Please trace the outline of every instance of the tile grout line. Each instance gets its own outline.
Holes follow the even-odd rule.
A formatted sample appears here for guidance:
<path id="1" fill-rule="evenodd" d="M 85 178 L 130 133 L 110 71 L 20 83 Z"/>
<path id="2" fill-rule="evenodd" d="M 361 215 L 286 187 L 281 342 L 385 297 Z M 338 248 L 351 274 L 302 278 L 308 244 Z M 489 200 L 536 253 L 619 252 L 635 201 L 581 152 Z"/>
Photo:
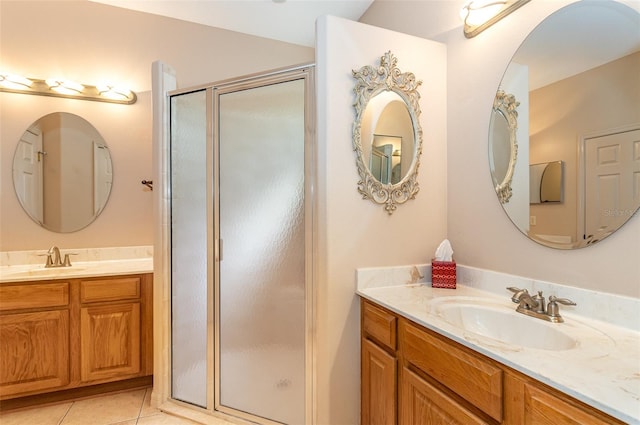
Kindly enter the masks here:
<path id="1" fill-rule="evenodd" d="M 136 425 L 138 424 L 143 409 L 145 404 L 146 396 L 148 389 L 146 387 L 143 395 L 142 400 L 138 414 L 136 418 Z"/>
<path id="2" fill-rule="evenodd" d="M 75 403 L 75 401 L 72 401 L 69 406 L 67 410 L 59 421 L 58 424 L 58 425 L 62 425 L 62 423 L 68 414 L 72 407 Z"/>

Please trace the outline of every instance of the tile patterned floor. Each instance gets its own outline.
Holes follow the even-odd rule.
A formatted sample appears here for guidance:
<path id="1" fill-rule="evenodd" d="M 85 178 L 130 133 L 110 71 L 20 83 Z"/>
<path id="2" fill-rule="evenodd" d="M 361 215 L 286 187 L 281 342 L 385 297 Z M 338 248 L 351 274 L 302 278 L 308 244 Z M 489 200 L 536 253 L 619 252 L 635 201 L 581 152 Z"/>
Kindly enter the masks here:
<path id="1" fill-rule="evenodd" d="M 195 425 L 195 422 L 166 414 L 150 406 L 151 388 L 143 389 L 107 395 L 76 401 L 44 406 L 40 406 L 22 410 L 4 413 L 0 413 L 0 425 L 7 425 Z"/>

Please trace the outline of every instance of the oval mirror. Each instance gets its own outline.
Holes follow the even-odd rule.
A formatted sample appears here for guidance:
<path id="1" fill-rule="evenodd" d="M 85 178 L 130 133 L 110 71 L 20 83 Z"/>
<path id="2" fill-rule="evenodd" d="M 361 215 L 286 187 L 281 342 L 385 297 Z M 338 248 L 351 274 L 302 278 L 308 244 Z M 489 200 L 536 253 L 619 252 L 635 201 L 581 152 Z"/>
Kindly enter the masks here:
<path id="1" fill-rule="evenodd" d="M 391 215 L 398 205 L 415 197 L 419 189 L 417 174 L 422 146 L 422 132 L 419 122 L 420 108 L 417 87 L 421 84 L 412 73 L 402 73 L 397 67 L 397 58 L 388 52 L 381 58 L 379 67 L 367 66 L 352 72 L 357 81 L 354 90 L 356 97 L 355 107 L 356 113 L 353 130 L 353 143 L 356 154 L 356 162 L 360 179 L 358 183 L 358 190 L 364 198 L 383 205 L 386 211 Z"/>
<path id="2" fill-rule="evenodd" d="M 570 4 L 550 15 L 533 30 L 518 49 L 504 74 L 498 92 L 514 93 L 518 103 L 517 126 L 518 162 L 514 170 L 509 201 L 505 203 L 498 184 L 502 175 L 496 162 L 505 163 L 504 118 L 492 109 L 489 137 L 489 159 L 494 185 L 503 208 L 512 221 L 526 236 L 543 245 L 561 249 L 574 249 L 591 245 L 613 233 L 639 211 L 640 203 L 640 93 L 640 12 L 616 1 L 583 1 Z"/>
<path id="3" fill-rule="evenodd" d="M 43 227 L 51 231 L 63 233 L 73 232 L 84 228 L 96 219 L 105 206 L 110 194 L 113 178 L 111 157 L 105 141 L 94 127 L 86 120 L 76 115 L 62 112 L 56 112 L 42 117 L 32 124 L 24 133 L 18 142 L 13 161 L 13 180 L 16 193 L 21 205 L 30 218 Z"/>

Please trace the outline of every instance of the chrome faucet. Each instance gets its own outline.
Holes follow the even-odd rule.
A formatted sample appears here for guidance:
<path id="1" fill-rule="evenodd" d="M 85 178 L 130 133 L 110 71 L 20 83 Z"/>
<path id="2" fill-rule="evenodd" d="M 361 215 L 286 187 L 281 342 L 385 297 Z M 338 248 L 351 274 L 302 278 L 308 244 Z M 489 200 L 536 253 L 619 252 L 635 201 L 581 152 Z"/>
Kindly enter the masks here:
<path id="1" fill-rule="evenodd" d="M 58 267 L 70 267 L 71 263 L 69 257 L 69 253 L 65 254 L 63 261 L 59 248 L 56 246 L 52 246 L 47 252 L 46 256 L 47 256 L 45 268 Z"/>
<path id="2" fill-rule="evenodd" d="M 538 291 L 537 295 L 531 296 L 527 290 L 514 287 L 507 287 L 507 289 L 513 293 L 511 300 L 518 305 L 516 311 L 523 314 L 555 323 L 565 322 L 559 313 L 559 308 L 558 304 L 571 305 L 576 305 L 576 303 L 568 299 L 562 298 L 558 298 L 553 295 L 549 297 L 549 302 L 545 309 L 545 299 L 542 294 L 542 291 Z"/>

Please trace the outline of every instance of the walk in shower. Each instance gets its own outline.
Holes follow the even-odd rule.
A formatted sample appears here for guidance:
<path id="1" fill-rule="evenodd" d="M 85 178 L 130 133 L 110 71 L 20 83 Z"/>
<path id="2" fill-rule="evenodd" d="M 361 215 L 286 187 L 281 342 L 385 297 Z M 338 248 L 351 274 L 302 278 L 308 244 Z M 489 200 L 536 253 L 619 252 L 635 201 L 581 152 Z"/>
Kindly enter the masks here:
<path id="1" fill-rule="evenodd" d="M 169 151 L 171 323 L 170 360 L 171 398 L 200 410 L 224 413 L 259 423 L 305 424 L 310 417 L 312 284 L 313 210 L 311 193 L 313 178 L 313 66 L 302 66 L 169 93 Z"/>

